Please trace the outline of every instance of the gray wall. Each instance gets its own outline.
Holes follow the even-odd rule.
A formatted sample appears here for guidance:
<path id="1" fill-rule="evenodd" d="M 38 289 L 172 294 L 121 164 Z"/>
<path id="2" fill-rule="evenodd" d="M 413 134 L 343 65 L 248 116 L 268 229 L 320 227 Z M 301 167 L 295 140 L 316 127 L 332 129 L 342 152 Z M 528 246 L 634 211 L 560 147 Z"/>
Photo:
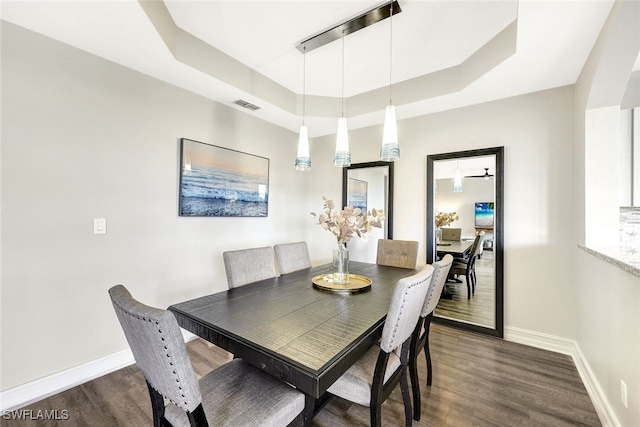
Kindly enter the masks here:
<path id="1" fill-rule="evenodd" d="M 336 240 L 313 223 L 307 213 L 321 209 L 323 195 L 338 201 L 341 197 L 341 170 L 332 166 L 334 135 L 315 139 L 311 144 L 313 168 L 308 174 L 293 171 L 297 135 L 216 103 L 3 22 L 2 29 L 2 252 L 1 349 L 2 391 L 118 352 L 127 347 L 105 292 L 114 283 L 125 283 L 140 300 L 159 306 L 227 288 L 221 254 L 224 250 L 308 239 L 314 264 L 329 261 Z M 578 322 L 594 323 L 602 295 L 607 295 L 607 320 L 629 337 L 638 331 L 614 322 L 615 313 L 627 313 L 637 308 L 637 278 L 577 252 L 573 226 L 583 213 L 577 208 L 581 187 L 571 185 L 574 174 L 574 139 L 581 139 L 574 127 L 574 87 L 570 86 L 400 121 L 401 160 L 395 165 L 394 238 L 420 241 L 419 262 L 425 261 L 426 156 L 430 154 L 505 145 L 505 334 L 520 333 L 587 346 L 598 381 L 617 381 L 617 371 L 632 372 L 632 362 L 623 357 L 613 363 L 591 348 L 610 344 L 605 324 L 596 332 Z M 177 214 L 178 137 L 187 137 L 271 158 L 269 218 L 217 219 L 179 218 Z M 377 160 L 382 128 L 378 126 L 349 132 L 354 163 Z M 92 218 L 107 217 L 108 235 L 92 235 Z M 608 276 L 617 280 L 616 295 L 598 283 L 610 283 Z M 587 279 L 590 291 L 582 290 Z M 609 400 L 620 400 L 608 392 Z"/>
<path id="2" fill-rule="evenodd" d="M 575 243 L 572 248 L 574 278 L 576 285 L 576 338 L 582 353 L 582 358 L 591 371 L 595 384 L 606 399 L 614 419 L 607 420 L 613 425 L 634 426 L 640 425 L 640 288 L 639 278 L 577 247 L 588 241 L 590 234 L 597 233 L 599 227 L 589 229 L 585 220 L 591 207 L 587 198 L 598 204 L 611 199 L 611 190 L 617 183 L 609 186 L 607 180 L 616 180 L 615 168 L 602 167 L 598 160 L 617 148 L 615 139 L 606 141 L 594 151 L 595 160 L 590 163 L 587 158 L 589 135 L 584 132 L 589 126 L 584 117 L 591 111 L 609 107 L 616 109 L 625 101 L 625 108 L 640 105 L 638 96 L 632 97 L 623 95 L 631 88 L 637 87 L 637 77 L 630 78 L 631 66 L 638 56 L 640 45 L 640 2 L 616 2 L 601 34 L 576 84 L 574 166 L 573 186 L 575 213 Z M 629 392 L 629 407 L 625 408 L 621 402 L 621 380 L 626 382 Z M 596 185 L 590 184 L 589 177 L 605 181 L 604 192 Z M 616 191 L 613 198 L 614 215 L 619 217 Z M 612 236 L 617 240 L 618 234 Z"/>
<path id="3" fill-rule="evenodd" d="M 2 390 L 91 361 L 126 348 L 126 342 L 115 317 L 106 290 L 119 282 L 129 287 L 135 296 L 151 305 L 167 307 L 170 303 L 228 288 L 221 254 L 225 250 L 267 245 L 306 238 L 313 229 L 308 207 L 294 208 L 306 195 L 306 175 L 293 172 L 297 135 L 240 112 L 7 23 L 2 23 L 2 364 Z M 179 137 L 186 137 L 270 158 L 270 202 L 268 218 L 186 218 L 177 216 Z M 107 235 L 93 235 L 93 218 L 107 218 Z"/>

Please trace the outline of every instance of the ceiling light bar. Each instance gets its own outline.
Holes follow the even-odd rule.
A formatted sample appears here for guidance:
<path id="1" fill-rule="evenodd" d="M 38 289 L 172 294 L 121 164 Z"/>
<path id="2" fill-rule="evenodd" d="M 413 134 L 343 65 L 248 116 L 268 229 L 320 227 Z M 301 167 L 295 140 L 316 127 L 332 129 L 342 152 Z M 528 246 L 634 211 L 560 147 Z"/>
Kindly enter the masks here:
<path id="1" fill-rule="evenodd" d="M 397 1 L 391 1 L 368 11 L 356 17 L 335 26 L 318 34 L 301 41 L 296 47 L 301 52 L 308 52 L 331 42 L 339 39 L 344 36 L 348 35 L 373 24 L 383 20 L 389 18 L 391 9 L 394 15 L 402 11 Z M 393 3 L 393 8 L 390 7 Z"/>

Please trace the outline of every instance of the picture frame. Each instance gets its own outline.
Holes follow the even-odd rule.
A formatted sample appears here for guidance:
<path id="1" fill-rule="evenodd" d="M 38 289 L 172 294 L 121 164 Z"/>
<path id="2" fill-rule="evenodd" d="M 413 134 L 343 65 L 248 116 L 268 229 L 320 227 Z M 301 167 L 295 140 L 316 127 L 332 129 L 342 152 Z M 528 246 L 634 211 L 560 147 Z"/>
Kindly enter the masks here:
<path id="1" fill-rule="evenodd" d="M 494 228 L 495 203 L 494 202 L 475 202 L 475 226 L 482 228 Z"/>
<path id="2" fill-rule="evenodd" d="M 355 208 L 360 208 L 364 215 L 367 211 L 368 183 L 367 181 L 357 179 L 353 178 L 348 178 L 347 201 L 347 206 L 351 206 Z"/>
<path id="3" fill-rule="evenodd" d="M 180 142 L 179 216 L 198 217 L 268 217 L 269 170 L 269 158 L 262 157 L 181 137 Z"/>

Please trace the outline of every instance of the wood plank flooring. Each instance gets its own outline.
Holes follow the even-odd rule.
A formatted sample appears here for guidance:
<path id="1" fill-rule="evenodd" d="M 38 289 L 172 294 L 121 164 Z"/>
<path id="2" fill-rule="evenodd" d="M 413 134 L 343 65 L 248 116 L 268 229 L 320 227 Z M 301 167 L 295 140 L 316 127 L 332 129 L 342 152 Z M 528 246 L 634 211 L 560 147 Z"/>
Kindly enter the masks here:
<path id="1" fill-rule="evenodd" d="M 461 276 L 462 283 L 447 283 L 447 292 L 452 295 L 452 299 L 441 299 L 438 304 L 435 314 L 440 317 L 466 322 L 491 328 L 495 328 L 495 283 L 494 252 L 485 250 L 480 258 L 476 260 L 475 266 L 477 281 L 476 290 L 471 299 L 467 298 L 466 278 Z"/>
<path id="2" fill-rule="evenodd" d="M 421 381 L 422 409 L 422 420 L 413 424 L 418 427 L 429 426 L 520 426 L 543 427 L 566 426 L 601 426 L 598 417 L 570 357 L 444 326 L 432 324 L 431 344 L 434 373 L 433 385 L 426 388 L 426 366 L 423 354 L 419 358 L 419 372 Z M 7 427 L 50 426 L 68 427 L 75 426 L 106 426 L 139 427 L 152 425 L 151 409 L 147 389 L 143 378 L 136 366 L 132 365 L 26 407 L 35 415 L 40 410 L 68 411 L 68 420 L 8 420 L 0 417 L 0 424 Z M 369 426 L 369 409 L 334 397 L 313 420 L 314 427 Z M 188 348 L 196 374 L 201 375 L 231 359 L 230 354 L 199 339 L 188 343 Z M 397 388 L 383 406 L 383 426 L 402 426 L 404 421 L 401 393 Z"/>

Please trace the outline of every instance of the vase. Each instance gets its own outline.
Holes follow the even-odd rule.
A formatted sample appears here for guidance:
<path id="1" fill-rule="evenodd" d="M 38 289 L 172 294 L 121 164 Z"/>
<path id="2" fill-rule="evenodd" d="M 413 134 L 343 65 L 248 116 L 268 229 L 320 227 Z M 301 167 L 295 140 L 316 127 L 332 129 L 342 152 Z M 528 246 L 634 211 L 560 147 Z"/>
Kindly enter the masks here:
<path id="1" fill-rule="evenodd" d="M 349 283 L 349 250 L 345 247 L 343 245 L 339 245 L 337 249 L 334 249 L 333 254 L 333 267 L 334 265 L 333 279 L 334 283 L 341 284 L 345 284 Z"/>
<path id="2" fill-rule="evenodd" d="M 437 227 L 436 230 L 436 244 L 440 244 L 442 240 L 442 231 L 440 227 Z"/>

